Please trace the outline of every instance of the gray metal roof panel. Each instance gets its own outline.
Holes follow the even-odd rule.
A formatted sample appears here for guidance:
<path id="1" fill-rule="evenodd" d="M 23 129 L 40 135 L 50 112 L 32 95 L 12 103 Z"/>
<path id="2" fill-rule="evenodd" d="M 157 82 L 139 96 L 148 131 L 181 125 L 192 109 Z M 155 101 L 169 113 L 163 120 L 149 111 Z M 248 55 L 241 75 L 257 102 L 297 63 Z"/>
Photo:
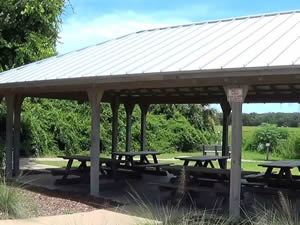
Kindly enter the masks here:
<path id="1" fill-rule="evenodd" d="M 123 75 L 179 72 L 180 71 L 192 71 L 244 69 L 295 66 L 300 66 L 300 11 L 285 12 L 211 21 L 142 31 L 134 33 L 61 55 L 56 56 L 4 72 L 0 74 L 0 84 L 29 82 L 49 80 L 116 75 Z"/>

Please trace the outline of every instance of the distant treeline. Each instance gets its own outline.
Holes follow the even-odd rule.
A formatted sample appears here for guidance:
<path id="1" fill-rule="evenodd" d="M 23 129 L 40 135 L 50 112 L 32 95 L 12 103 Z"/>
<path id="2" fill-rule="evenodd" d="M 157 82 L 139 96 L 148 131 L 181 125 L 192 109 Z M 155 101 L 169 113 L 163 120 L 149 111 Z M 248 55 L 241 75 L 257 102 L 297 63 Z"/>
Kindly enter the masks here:
<path id="1" fill-rule="evenodd" d="M 275 124 L 280 127 L 298 127 L 300 124 L 300 113 L 265 113 L 261 114 L 255 113 L 243 113 L 243 118 L 242 116 L 244 126 L 258 126 L 264 123 L 273 124 Z M 222 124 L 222 113 L 218 113 L 217 116 L 217 122 L 218 124 Z M 231 122 L 231 117 L 230 119 L 230 124 Z"/>

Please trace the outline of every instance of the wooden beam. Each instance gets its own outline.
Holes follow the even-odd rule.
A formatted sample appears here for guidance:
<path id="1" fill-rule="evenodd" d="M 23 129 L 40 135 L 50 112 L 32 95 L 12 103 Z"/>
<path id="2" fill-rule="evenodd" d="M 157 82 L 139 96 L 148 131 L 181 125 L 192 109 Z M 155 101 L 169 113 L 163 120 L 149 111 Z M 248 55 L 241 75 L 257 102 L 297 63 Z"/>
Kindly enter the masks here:
<path id="1" fill-rule="evenodd" d="M 221 106 L 223 114 L 223 121 L 222 126 L 223 124 L 222 141 L 222 156 L 226 156 L 229 155 L 228 148 L 228 129 L 229 117 L 231 110 L 230 104 L 227 102 L 225 103 L 221 103 Z M 227 166 L 227 160 L 223 160 L 222 162 L 224 162 L 223 168 L 226 168 Z"/>
<path id="2" fill-rule="evenodd" d="M 142 151 L 146 151 L 146 144 L 147 146 L 146 139 L 146 118 L 149 106 L 151 105 L 147 104 L 139 104 L 141 111 L 141 141 L 140 139 L 141 143 L 141 147 L 140 150 Z"/>
<path id="3" fill-rule="evenodd" d="M 6 167 L 6 177 L 10 178 L 11 176 L 12 178 L 12 155 L 14 142 L 13 139 L 13 132 L 14 108 L 15 96 L 13 95 L 9 95 L 5 97 L 6 99 L 7 110 L 6 125 L 6 152 L 5 157 Z"/>
<path id="4" fill-rule="evenodd" d="M 132 119 L 132 115 L 135 104 L 134 104 L 127 102 L 128 103 L 124 103 L 124 105 L 126 113 L 126 150 L 127 152 L 131 151 L 131 133 Z"/>
<path id="5" fill-rule="evenodd" d="M 13 161 L 13 175 L 15 176 L 19 176 L 20 172 L 20 168 L 19 164 L 20 160 L 20 138 L 21 120 L 21 108 L 24 98 L 21 96 L 17 95 L 15 98 L 15 103 L 14 108 L 15 112 L 14 123 L 14 142 Z"/>
<path id="6" fill-rule="evenodd" d="M 241 160 L 242 138 L 242 105 L 245 98 L 248 90 L 248 86 L 228 86 L 224 87 L 228 100 L 232 110 L 232 137 L 232 141 L 231 162 L 230 185 L 229 213 L 230 219 L 235 223 L 239 221 L 240 217 L 240 206 L 241 184 Z"/>
<path id="7" fill-rule="evenodd" d="M 119 105 L 120 105 L 119 101 L 119 97 L 117 94 L 114 98 L 112 104 L 111 102 L 112 116 L 112 152 L 117 152 L 118 138 L 118 117 Z"/>
<path id="8" fill-rule="evenodd" d="M 88 91 L 88 95 L 91 107 L 92 114 L 91 117 L 91 127 L 92 125 L 91 134 L 91 159 L 90 180 L 90 194 L 93 196 L 98 196 L 99 194 L 99 169 L 100 147 L 100 140 L 99 136 L 100 130 L 100 103 L 103 93 L 103 91 L 95 89 L 92 89 Z"/>

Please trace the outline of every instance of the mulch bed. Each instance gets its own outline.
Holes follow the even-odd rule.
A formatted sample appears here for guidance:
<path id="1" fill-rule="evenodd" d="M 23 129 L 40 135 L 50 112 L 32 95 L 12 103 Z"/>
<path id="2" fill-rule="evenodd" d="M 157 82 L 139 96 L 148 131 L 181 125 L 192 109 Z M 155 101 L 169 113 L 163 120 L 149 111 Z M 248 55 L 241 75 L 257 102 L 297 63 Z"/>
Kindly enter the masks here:
<path id="1" fill-rule="evenodd" d="M 22 189 L 23 194 L 31 201 L 29 205 L 32 205 L 32 217 L 41 216 L 47 216 L 67 214 L 92 211 L 98 209 L 103 209 L 107 208 L 118 207 L 120 204 L 112 201 L 106 200 L 100 198 L 96 198 L 85 194 L 73 192 L 67 192 L 55 190 L 49 190 L 44 188 L 38 187 L 34 187 L 30 186 Z"/>

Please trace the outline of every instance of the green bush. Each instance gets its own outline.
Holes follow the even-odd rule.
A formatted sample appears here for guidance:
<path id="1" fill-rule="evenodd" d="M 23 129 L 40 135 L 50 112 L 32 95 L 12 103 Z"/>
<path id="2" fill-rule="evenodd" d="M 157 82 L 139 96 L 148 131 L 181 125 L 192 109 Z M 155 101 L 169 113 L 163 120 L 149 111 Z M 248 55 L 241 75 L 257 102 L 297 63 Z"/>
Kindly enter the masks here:
<path id="1" fill-rule="evenodd" d="M 21 154 L 28 156 L 39 156 L 63 154 L 79 154 L 90 149 L 90 143 L 91 121 L 90 119 L 91 111 L 89 104 L 79 104 L 75 101 L 54 100 L 31 98 L 26 98 L 22 106 L 21 125 Z M 174 105 L 157 105 L 150 108 L 147 118 L 147 149 L 163 152 L 186 151 L 184 152 L 198 151 L 201 144 L 214 144 L 220 141 L 220 134 L 215 132 L 211 122 L 200 122 L 213 118 L 212 113 L 204 113 L 205 109 L 201 106 L 193 107 L 189 105 L 178 106 Z M 101 110 L 100 121 L 101 119 L 100 134 L 101 140 L 104 152 L 111 152 L 111 143 L 112 127 L 111 129 L 112 115 L 110 104 L 101 104 Z M 140 148 L 140 110 L 137 105 L 133 111 L 132 126 L 132 150 L 137 152 Z M 125 150 L 126 128 L 126 113 L 122 104 L 119 110 L 119 136 L 118 148 L 121 152 Z M 5 125 L 6 113 L 6 104 L 0 104 L 0 123 Z M 5 129 L 1 128 L 1 137 L 5 137 Z M 0 144 L 6 142 L 2 138 Z"/>
<path id="2" fill-rule="evenodd" d="M 246 150 L 251 150 L 261 152 L 265 152 L 266 150 L 266 144 L 269 143 L 270 145 L 270 151 L 274 152 L 278 151 L 278 144 L 282 141 L 287 140 L 289 136 L 288 131 L 284 128 L 279 128 L 275 125 L 269 124 L 265 124 L 261 126 L 260 127 L 260 128 L 255 131 L 252 138 L 245 144 L 246 146 Z"/>
<path id="3" fill-rule="evenodd" d="M 288 139 L 280 141 L 278 145 L 278 154 L 280 154 L 283 158 L 288 159 L 299 159 L 300 157 L 300 136 L 298 135 L 289 135 Z"/>

